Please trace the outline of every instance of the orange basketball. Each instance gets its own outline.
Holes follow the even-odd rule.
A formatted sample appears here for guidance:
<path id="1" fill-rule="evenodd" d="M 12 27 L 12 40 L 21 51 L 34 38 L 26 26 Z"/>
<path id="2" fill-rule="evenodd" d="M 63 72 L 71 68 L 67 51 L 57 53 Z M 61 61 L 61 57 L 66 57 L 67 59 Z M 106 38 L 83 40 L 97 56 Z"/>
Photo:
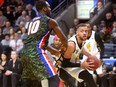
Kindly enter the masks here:
<path id="1" fill-rule="evenodd" d="M 94 68 L 92 69 L 95 70 L 99 67 L 100 67 L 101 63 L 99 59 L 98 58 L 94 56 L 95 57 L 89 57 L 87 60 L 87 62 L 93 61 L 93 63 L 92 63 L 94 66 L 90 68 Z"/>

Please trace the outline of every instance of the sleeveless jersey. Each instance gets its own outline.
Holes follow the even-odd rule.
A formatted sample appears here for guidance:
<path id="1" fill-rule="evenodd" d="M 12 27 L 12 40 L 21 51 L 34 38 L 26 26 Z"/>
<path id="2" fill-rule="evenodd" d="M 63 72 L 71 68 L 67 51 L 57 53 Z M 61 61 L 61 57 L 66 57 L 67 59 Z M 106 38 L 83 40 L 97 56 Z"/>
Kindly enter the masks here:
<path id="1" fill-rule="evenodd" d="M 99 51 L 97 47 L 97 42 L 95 40 L 95 31 L 92 31 L 92 33 L 89 39 L 86 40 L 86 43 L 84 47 L 85 47 L 86 51 L 87 51 L 92 54 L 94 55 L 98 54 Z"/>
<path id="2" fill-rule="evenodd" d="M 80 48 L 77 42 L 76 35 L 73 36 L 67 41 L 71 42 L 69 41 L 74 42 L 76 48 L 75 49 L 74 53 L 72 55 L 70 62 L 76 63 L 77 62 L 81 62 L 79 60 L 80 52 L 81 54 L 81 50 L 83 47 L 84 43 L 83 41 L 82 48 Z"/>
<path id="3" fill-rule="evenodd" d="M 72 55 L 70 62 L 77 63 L 81 62 L 80 61 L 79 58 L 80 52 L 81 54 L 81 49 L 83 48 L 85 41 L 84 43 L 83 41 L 82 48 L 80 48 L 77 41 L 76 36 L 76 35 L 73 36 L 67 41 L 71 42 L 69 41 L 74 42 L 76 48 L 75 49 L 74 53 Z M 77 81 L 82 82 L 83 80 L 78 77 L 80 76 L 78 76 L 80 72 L 84 70 L 85 69 L 83 69 L 79 67 L 75 67 L 71 68 L 62 68 L 65 70 L 73 77 L 77 79 Z"/>
<path id="4" fill-rule="evenodd" d="M 50 18 L 44 15 L 39 16 L 41 17 L 37 17 L 33 19 L 30 23 L 28 27 L 28 35 L 29 35 L 26 40 L 24 40 L 25 45 L 21 52 L 21 59 L 23 66 L 23 75 L 21 75 L 25 78 L 27 78 L 37 80 L 41 80 L 49 78 L 50 76 L 54 76 L 56 73 L 56 71 L 55 73 L 52 65 L 49 59 L 46 54 L 45 49 L 48 44 L 49 35 L 51 31 L 48 29 L 47 24 Z M 50 71 L 49 73 L 47 72 Z M 52 67 L 52 71 L 51 69 Z"/>
<path id="5" fill-rule="evenodd" d="M 44 15 L 43 15 L 39 17 L 35 17 L 32 21 L 32 23 L 31 21 L 28 27 L 28 35 L 29 35 L 25 41 L 24 39 L 24 43 L 27 44 L 36 43 L 39 47 L 40 48 L 44 49 L 47 45 L 48 43 L 49 36 L 51 31 L 48 29 L 47 24 L 50 18 Z"/>
<path id="6" fill-rule="evenodd" d="M 92 31 L 90 38 L 86 40 L 86 42 L 84 46 L 85 50 L 91 54 L 94 55 L 99 59 L 100 59 L 100 53 L 97 47 L 97 43 L 95 39 L 95 31 Z M 101 74 L 102 72 L 102 66 L 100 67 L 96 70 L 97 72 L 97 74 Z M 83 55 L 83 60 L 81 61 L 84 61 L 87 57 L 88 56 Z M 93 71 L 90 71 L 89 69 L 89 71 L 92 75 Z"/>

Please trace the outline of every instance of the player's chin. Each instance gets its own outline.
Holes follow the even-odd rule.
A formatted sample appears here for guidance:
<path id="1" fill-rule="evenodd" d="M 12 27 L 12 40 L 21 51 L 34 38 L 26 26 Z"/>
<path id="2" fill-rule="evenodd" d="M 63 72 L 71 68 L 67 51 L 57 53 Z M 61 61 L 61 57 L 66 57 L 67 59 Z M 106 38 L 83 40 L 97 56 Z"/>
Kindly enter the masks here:
<path id="1" fill-rule="evenodd" d="M 87 38 L 87 36 L 83 36 L 83 39 L 86 40 Z"/>
<path id="2" fill-rule="evenodd" d="M 83 40 L 84 42 L 87 38 L 88 37 L 83 37 Z"/>

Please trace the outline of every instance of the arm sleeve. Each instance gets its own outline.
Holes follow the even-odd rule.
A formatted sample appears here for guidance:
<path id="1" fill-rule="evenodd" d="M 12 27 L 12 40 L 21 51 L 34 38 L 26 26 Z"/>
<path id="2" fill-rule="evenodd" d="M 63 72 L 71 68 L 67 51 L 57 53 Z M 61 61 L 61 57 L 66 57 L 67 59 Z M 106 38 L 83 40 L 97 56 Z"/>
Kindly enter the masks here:
<path id="1" fill-rule="evenodd" d="M 63 68 L 70 67 L 80 67 L 80 63 L 74 63 L 70 62 L 70 59 L 68 59 L 64 58 L 62 62 L 62 66 Z"/>
<path id="2" fill-rule="evenodd" d="M 100 59 L 102 59 L 104 54 L 104 44 L 99 34 L 97 33 L 95 33 L 95 39 L 97 43 L 98 50 L 100 51 Z"/>

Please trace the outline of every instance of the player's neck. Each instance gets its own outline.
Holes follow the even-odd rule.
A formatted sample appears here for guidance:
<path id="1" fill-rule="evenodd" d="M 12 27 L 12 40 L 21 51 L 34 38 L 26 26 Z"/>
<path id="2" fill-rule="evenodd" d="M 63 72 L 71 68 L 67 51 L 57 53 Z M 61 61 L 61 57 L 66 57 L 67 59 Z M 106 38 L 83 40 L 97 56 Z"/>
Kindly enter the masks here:
<path id="1" fill-rule="evenodd" d="M 77 36 L 77 41 L 80 46 L 83 42 L 83 40 L 82 40 L 78 37 Z"/>
<path id="2" fill-rule="evenodd" d="M 92 30 L 90 30 L 88 34 L 88 37 L 89 39 L 92 33 Z"/>
<path id="3" fill-rule="evenodd" d="M 45 14 L 42 10 L 40 13 L 39 11 L 39 16 L 41 16 L 45 15 Z"/>

